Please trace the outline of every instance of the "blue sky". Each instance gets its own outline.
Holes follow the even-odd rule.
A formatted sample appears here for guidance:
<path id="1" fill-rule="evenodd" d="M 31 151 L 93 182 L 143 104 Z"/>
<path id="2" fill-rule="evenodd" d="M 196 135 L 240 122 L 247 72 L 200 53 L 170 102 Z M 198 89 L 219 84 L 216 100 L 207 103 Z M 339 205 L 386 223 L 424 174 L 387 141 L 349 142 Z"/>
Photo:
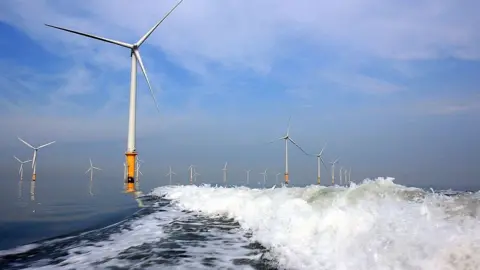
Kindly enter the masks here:
<path id="1" fill-rule="evenodd" d="M 340 2 L 305 0 L 295 2 L 261 1 L 185 1 L 152 35 L 141 48 L 142 57 L 160 105 L 160 114 L 156 112 L 143 77 L 138 76 L 137 150 L 152 165 L 144 164 L 152 177 L 172 163 L 186 175 L 186 167 L 193 162 L 204 167 L 204 178 L 220 180 L 223 162 L 228 159 L 239 180 L 243 177 L 242 170 L 252 166 L 260 172 L 264 166 L 280 172 L 283 166 L 282 144 L 264 146 L 264 142 L 281 136 L 286 128 L 288 116 L 292 115 L 292 137 L 308 151 L 317 152 L 326 141 L 325 159 L 342 158 L 341 165 L 352 167 L 358 178 L 370 176 L 393 176 L 408 184 L 472 184 L 480 175 L 476 162 L 480 159 L 478 142 L 480 103 L 479 81 L 480 35 L 475 27 L 480 21 L 475 11 L 480 9 L 480 3 L 473 1 L 344 1 Z M 0 112 L 2 163 L 7 171 L 13 165 L 12 154 L 28 156 L 28 151 L 15 138 L 21 136 L 34 145 L 56 139 L 58 143 L 46 153 L 45 169 L 60 164 L 73 170 L 92 155 L 114 170 L 121 162 L 126 143 L 130 60 L 129 50 L 45 27 L 44 22 L 131 43 L 136 41 L 174 5 L 176 1 L 144 1 L 137 7 L 130 1 L 7 1 L 0 2 Z M 292 180 L 295 171 L 299 183 L 314 182 L 315 162 L 292 148 Z M 80 152 L 67 161 L 62 157 Z"/>

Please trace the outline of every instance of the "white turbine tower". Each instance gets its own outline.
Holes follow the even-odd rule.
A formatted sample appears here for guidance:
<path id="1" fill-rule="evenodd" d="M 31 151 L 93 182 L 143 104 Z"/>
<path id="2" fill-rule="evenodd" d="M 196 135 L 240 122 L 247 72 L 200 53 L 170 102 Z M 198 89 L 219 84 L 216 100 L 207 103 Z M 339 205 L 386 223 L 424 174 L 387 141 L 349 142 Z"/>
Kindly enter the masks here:
<path id="1" fill-rule="evenodd" d="M 14 157 L 20 164 L 19 172 L 20 176 L 20 180 L 23 180 L 23 164 L 33 161 L 31 160 L 21 161 L 20 159 L 15 156 Z"/>
<path id="2" fill-rule="evenodd" d="M 261 174 L 262 174 L 264 178 L 263 179 L 263 186 L 265 189 L 267 176 L 267 170 L 269 169 L 265 169 L 265 171 L 260 173 Z"/>
<path id="3" fill-rule="evenodd" d="M 320 186 L 321 180 L 321 163 L 323 164 L 326 169 L 326 166 L 322 157 L 322 155 L 326 146 L 326 143 L 322 149 L 321 149 L 320 153 L 316 155 L 317 159 L 317 184 L 319 184 Z"/>
<path id="4" fill-rule="evenodd" d="M 93 195 L 92 191 L 93 179 L 93 170 L 101 170 L 101 168 L 95 167 L 94 167 L 90 157 L 89 162 L 90 160 L 90 166 L 86 172 L 85 173 L 85 174 L 89 172 L 90 172 L 90 194 Z"/>
<path id="5" fill-rule="evenodd" d="M 340 167 L 339 170 L 339 178 L 340 184 L 341 186 L 343 182 L 342 181 L 342 173 L 343 167 Z"/>
<path id="6" fill-rule="evenodd" d="M 248 186 L 249 184 L 249 175 L 251 171 L 251 169 L 245 171 L 246 173 L 246 182 Z"/>
<path id="7" fill-rule="evenodd" d="M 285 142 L 285 184 L 289 185 L 289 180 L 288 161 L 288 143 L 289 141 L 292 143 L 304 153 L 307 155 L 308 155 L 296 142 L 292 140 L 289 133 L 290 129 L 290 126 L 291 116 L 288 121 L 288 125 L 286 135 L 276 140 L 270 142 L 268 143 L 272 143 L 278 140 L 284 140 Z"/>
<path id="8" fill-rule="evenodd" d="M 188 169 L 190 172 L 190 178 L 189 180 L 190 184 L 193 184 L 194 170 L 194 165 L 190 165 L 188 168 Z"/>
<path id="9" fill-rule="evenodd" d="M 140 47 L 153 32 L 173 11 L 183 0 L 180 0 L 170 11 L 141 38 L 136 43 L 131 44 L 81 32 L 47 24 L 46 26 L 54 28 L 76 34 L 98 40 L 124 47 L 130 49 L 131 63 L 131 72 L 130 95 L 129 117 L 128 136 L 127 150 L 125 154 L 126 155 L 127 171 L 127 192 L 134 192 L 135 174 L 136 167 L 135 164 L 135 158 L 137 154 L 136 147 L 136 111 L 137 85 L 136 81 L 137 71 L 137 62 L 139 64 L 147 83 L 154 102 L 158 111 L 159 111 L 158 105 L 144 66 L 139 50 Z"/>
<path id="10" fill-rule="evenodd" d="M 349 170 L 349 176 L 348 179 L 349 177 L 349 182 L 351 182 L 351 167 Z"/>
<path id="11" fill-rule="evenodd" d="M 227 166 L 228 162 L 226 162 L 223 169 L 222 168 L 223 174 L 223 181 L 226 185 L 227 179 Z"/>
<path id="12" fill-rule="evenodd" d="M 348 172 L 346 168 L 344 171 L 344 181 L 346 185 L 349 185 L 349 182 L 347 176 L 347 174 Z"/>
<path id="13" fill-rule="evenodd" d="M 335 168 L 335 164 L 338 163 L 338 162 L 340 158 L 338 158 L 334 161 L 329 163 L 332 165 L 331 171 L 332 173 L 332 185 L 334 185 Z"/>
<path id="14" fill-rule="evenodd" d="M 25 141 L 18 137 L 18 139 L 26 145 L 34 150 L 33 154 L 32 163 L 33 174 L 32 175 L 32 181 L 35 181 L 36 179 L 36 164 L 37 154 L 38 150 L 51 144 L 55 143 L 55 141 L 50 142 L 46 144 L 36 147 L 34 147 Z"/>
<path id="15" fill-rule="evenodd" d="M 170 165 L 169 168 L 169 172 L 165 175 L 168 176 L 169 176 L 169 185 L 172 185 L 172 175 L 176 175 L 176 173 L 172 171 L 172 169 Z"/>

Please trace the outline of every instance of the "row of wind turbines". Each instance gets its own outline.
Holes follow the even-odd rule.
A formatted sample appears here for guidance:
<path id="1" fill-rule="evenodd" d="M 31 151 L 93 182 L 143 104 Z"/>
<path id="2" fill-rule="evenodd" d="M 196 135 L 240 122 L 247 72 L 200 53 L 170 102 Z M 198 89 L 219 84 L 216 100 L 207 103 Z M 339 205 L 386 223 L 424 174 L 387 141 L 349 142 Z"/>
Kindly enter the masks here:
<path id="1" fill-rule="evenodd" d="M 291 117 L 289 117 L 286 134 L 278 139 L 268 142 L 268 144 L 281 140 L 285 140 L 285 161 L 284 184 L 289 185 L 289 161 L 288 142 L 292 143 L 306 155 L 317 157 L 317 184 L 321 184 L 321 164 L 328 170 L 323 159 L 323 154 L 326 147 L 326 143 L 318 154 L 309 154 L 292 139 L 290 135 L 290 127 Z M 339 167 L 339 179 L 340 185 L 351 183 L 351 168 Z M 200 175 L 196 170 L 196 166 L 191 164 L 188 168 L 189 174 L 189 183 L 192 184 L 196 182 L 196 177 Z M 332 185 L 335 185 L 335 165 L 339 163 L 340 159 L 339 157 L 329 163 L 331 166 L 331 175 Z M 228 162 L 225 162 L 223 169 L 222 167 L 224 185 L 227 183 L 227 170 Z M 169 177 L 169 184 L 172 185 L 172 176 L 176 174 L 169 165 L 169 172 L 165 176 Z M 268 176 L 268 168 L 259 174 L 263 175 L 263 183 L 265 187 Z M 246 176 L 246 184 L 250 185 L 250 175 L 251 169 L 245 170 Z M 282 173 L 275 173 L 276 183 L 279 183 L 278 178 Z"/>

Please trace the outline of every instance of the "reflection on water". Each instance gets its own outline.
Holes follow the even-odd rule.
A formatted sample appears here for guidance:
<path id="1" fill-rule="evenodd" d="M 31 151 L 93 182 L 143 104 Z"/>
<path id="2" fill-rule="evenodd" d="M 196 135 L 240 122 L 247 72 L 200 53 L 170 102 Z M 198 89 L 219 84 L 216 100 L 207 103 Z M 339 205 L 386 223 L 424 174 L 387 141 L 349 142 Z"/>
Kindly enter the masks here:
<path id="1" fill-rule="evenodd" d="M 30 197 L 31 201 L 35 201 L 35 181 L 31 181 L 30 190 Z"/>

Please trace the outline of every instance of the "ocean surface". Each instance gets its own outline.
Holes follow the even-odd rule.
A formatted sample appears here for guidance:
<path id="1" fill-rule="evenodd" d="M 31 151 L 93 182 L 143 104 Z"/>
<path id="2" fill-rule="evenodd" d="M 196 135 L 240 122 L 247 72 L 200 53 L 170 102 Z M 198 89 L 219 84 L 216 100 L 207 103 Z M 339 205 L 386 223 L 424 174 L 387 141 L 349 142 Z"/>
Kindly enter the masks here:
<path id="1" fill-rule="evenodd" d="M 326 269 L 439 269 L 480 269 L 480 192 L 426 190 L 398 185 L 390 178 L 379 178 L 346 187 L 335 186 L 275 187 L 264 189 L 241 187 L 195 186 L 163 186 L 135 196 L 123 194 L 99 194 L 91 197 L 83 207 L 74 207 L 67 203 L 58 203 L 45 205 L 32 203 L 29 192 L 24 193 L 25 205 L 17 205 L 18 211 L 28 212 L 29 218 L 4 219 L 0 224 L 0 269 Z M 56 212 L 55 207 L 63 210 L 64 218 Z"/>

